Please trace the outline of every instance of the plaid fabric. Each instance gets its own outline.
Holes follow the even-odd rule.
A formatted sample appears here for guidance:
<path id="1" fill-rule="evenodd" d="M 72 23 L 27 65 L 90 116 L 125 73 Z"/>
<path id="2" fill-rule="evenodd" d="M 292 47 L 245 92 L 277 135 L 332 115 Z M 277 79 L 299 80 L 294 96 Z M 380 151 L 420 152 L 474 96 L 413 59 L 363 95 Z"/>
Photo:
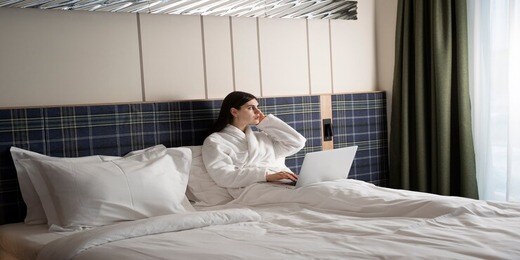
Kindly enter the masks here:
<path id="1" fill-rule="evenodd" d="M 386 97 L 384 92 L 368 93 L 352 94 L 332 95 L 333 124 L 334 142 L 334 148 L 339 148 L 349 146 L 357 145 L 358 149 L 349 178 L 367 181 L 382 186 L 387 186 L 388 174 L 388 147 L 387 132 L 386 109 Z"/>
<path id="2" fill-rule="evenodd" d="M 161 103 L 148 103 L 113 105 L 64 107 L 25 109 L 14 109 L 0 110 L 0 224 L 22 221 L 25 216 L 25 206 L 20 193 L 16 173 L 9 149 L 13 146 L 56 157 L 74 157 L 98 154 L 121 156 L 133 150 L 141 149 L 158 144 L 163 144 L 168 147 L 195 145 L 201 145 L 209 129 L 218 115 L 222 100 L 215 101 L 188 101 Z M 319 95 L 310 97 L 272 98 L 261 99 L 260 104 L 265 113 L 272 113 L 278 116 L 301 133 L 307 138 L 307 148 L 295 155 L 287 158 L 287 165 L 298 173 L 305 152 L 321 150 Z"/>
<path id="3" fill-rule="evenodd" d="M 265 114 L 274 114 L 292 127 L 304 136 L 307 140 L 305 147 L 296 154 L 286 158 L 286 164 L 290 169 L 296 173 L 299 173 L 304 157 L 307 152 L 320 151 L 322 150 L 321 130 L 321 116 L 319 96 L 306 96 L 304 97 L 267 98 L 265 98 L 260 100 L 259 107 Z"/>
<path id="4" fill-rule="evenodd" d="M 20 109 L 18 110 L 0 110 L 0 224 L 15 222 L 22 220 L 25 216 L 25 205 L 21 197 L 17 179 L 16 171 L 9 151 L 11 145 L 33 150 L 38 151 L 42 151 L 44 146 L 45 140 L 43 113 L 43 109 Z"/>

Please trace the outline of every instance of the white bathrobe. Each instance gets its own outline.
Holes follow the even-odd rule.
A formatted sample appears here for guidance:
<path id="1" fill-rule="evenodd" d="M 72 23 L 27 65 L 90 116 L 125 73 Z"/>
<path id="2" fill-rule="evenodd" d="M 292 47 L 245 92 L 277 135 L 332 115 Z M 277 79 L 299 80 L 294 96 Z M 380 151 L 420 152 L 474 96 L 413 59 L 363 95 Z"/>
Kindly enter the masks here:
<path id="1" fill-rule="evenodd" d="M 208 172 L 211 177 L 219 186 L 227 188 L 231 195 L 235 197 L 240 193 L 238 188 L 244 187 L 257 182 L 266 181 L 266 175 L 272 173 L 291 170 L 285 166 L 285 157 L 296 153 L 305 146 L 306 139 L 290 126 L 275 116 L 270 114 L 261 121 L 256 127 L 263 132 L 255 132 L 248 126 L 245 133 L 233 125 L 227 125 L 223 130 L 212 134 L 206 138 L 202 147 L 202 154 L 204 163 Z"/>

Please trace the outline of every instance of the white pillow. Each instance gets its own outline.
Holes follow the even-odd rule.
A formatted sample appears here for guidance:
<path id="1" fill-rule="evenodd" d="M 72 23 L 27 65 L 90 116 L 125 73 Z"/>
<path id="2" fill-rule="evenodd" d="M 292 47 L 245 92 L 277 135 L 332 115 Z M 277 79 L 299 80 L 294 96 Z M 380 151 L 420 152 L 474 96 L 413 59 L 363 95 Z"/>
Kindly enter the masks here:
<path id="1" fill-rule="evenodd" d="M 10 150 L 17 173 L 17 175 L 22 197 L 27 207 L 27 214 L 24 222 L 27 224 L 44 224 L 48 222 L 39 197 L 30 179 L 27 171 L 19 162 L 19 160 L 26 159 L 34 159 L 54 161 L 64 161 L 78 163 L 99 162 L 103 160 L 108 160 L 120 157 L 102 156 L 92 156 L 72 158 L 64 158 L 52 157 L 15 147 L 11 147 Z"/>
<path id="2" fill-rule="evenodd" d="M 225 188 L 218 186 L 208 174 L 202 159 L 202 146 L 188 146 L 192 152 L 192 161 L 188 184 L 188 189 L 187 194 L 191 193 L 196 198 L 190 198 L 198 203 L 195 205 L 210 206 L 224 204 L 234 199 Z"/>
<path id="3" fill-rule="evenodd" d="M 123 157 L 126 158 L 131 157 L 135 160 L 141 161 L 145 161 L 150 159 L 152 158 L 156 158 L 158 154 L 166 150 L 167 149 L 164 145 L 160 144 L 158 145 L 152 146 L 144 149 L 132 151 L 128 153 Z M 112 159 L 108 158 L 108 159 L 103 158 L 104 161 L 109 161 Z"/>
<path id="4" fill-rule="evenodd" d="M 64 161 L 49 161 L 29 159 L 19 161 L 30 172 L 40 172 L 29 176 L 42 202 L 49 226 L 57 226 L 67 230 L 111 224 L 118 221 L 131 220 L 186 211 L 182 204 L 185 194 L 191 160 L 191 152 L 187 149 L 178 148 L 174 150 L 151 151 L 151 153 L 134 155 L 148 158 L 144 161 L 136 160 L 132 156 L 107 162 L 75 163 Z"/>
<path id="5" fill-rule="evenodd" d="M 156 153 L 165 151 L 168 153 L 173 153 L 173 154 L 177 153 L 178 148 L 166 148 L 164 145 L 160 144 L 151 147 L 139 150 L 129 152 L 122 158 L 130 158 L 133 160 L 141 161 L 145 161 L 156 157 Z M 182 202 L 183 207 L 188 211 L 196 211 L 191 204 L 188 198 L 189 191 L 185 188 L 186 192 L 186 196 L 184 198 Z M 110 161 L 114 158 L 108 158 L 102 157 L 103 161 Z M 181 149 L 187 149 L 186 147 Z"/>

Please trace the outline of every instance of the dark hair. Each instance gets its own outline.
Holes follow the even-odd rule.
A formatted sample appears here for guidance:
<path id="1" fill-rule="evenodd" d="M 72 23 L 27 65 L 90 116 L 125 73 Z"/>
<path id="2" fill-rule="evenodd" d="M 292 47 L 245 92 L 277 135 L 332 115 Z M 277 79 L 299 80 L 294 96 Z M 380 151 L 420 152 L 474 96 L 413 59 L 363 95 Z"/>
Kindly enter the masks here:
<path id="1" fill-rule="evenodd" d="M 231 108 L 240 109 L 241 106 L 253 99 L 257 99 L 255 96 L 249 93 L 239 91 L 235 91 L 228 94 L 224 99 L 221 106 L 218 118 L 215 123 L 209 134 L 220 131 L 233 121 L 233 117 L 230 111 Z"/>

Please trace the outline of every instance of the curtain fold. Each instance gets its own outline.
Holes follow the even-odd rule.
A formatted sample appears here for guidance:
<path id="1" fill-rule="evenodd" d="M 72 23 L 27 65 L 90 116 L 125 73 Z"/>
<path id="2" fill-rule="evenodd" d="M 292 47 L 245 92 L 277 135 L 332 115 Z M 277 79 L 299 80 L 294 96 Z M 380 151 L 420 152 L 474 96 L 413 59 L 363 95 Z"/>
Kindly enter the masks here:
<path id="1" fill-rule="evenodd" d="M 471 116 L 468 79 L 467 16 L 466 1 L 452 0 L 421 1 L 417 0 L 399 0 L 396 36 L 396 53 L 394 75 L 390 143 L 390 174 L 389 178 L 391 187 L 448 195 L 463 196 L 473 198 L 478 198 L 476 182 L 475 160 L 471 128 Z"/>

